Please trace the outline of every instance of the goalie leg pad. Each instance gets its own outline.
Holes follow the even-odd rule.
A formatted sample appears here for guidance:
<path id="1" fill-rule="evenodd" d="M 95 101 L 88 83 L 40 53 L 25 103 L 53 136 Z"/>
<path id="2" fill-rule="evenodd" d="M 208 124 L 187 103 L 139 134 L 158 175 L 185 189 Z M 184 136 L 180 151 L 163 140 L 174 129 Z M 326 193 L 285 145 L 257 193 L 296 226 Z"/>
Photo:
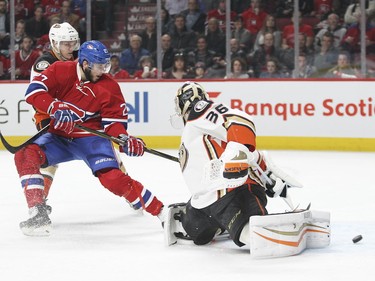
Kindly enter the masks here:
<path id="1" fill-rule="evenodd" d="M 330 242 L 330 214 L 327 212 L 307 210 L 299 212 L 263 216 L 254 216 L 250 218 L 250 252 L 252 257 L 261 258 L 279 257 L 296 255 L 309 248 L 320 248 L 328 246 Z"/>

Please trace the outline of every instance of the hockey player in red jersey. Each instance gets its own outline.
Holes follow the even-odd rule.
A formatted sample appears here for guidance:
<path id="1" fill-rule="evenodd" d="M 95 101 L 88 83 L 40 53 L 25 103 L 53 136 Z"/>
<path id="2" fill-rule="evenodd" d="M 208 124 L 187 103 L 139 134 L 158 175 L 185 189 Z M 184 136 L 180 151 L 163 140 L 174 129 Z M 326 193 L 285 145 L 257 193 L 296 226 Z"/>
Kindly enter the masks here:
<path id="1" fill-rule="evenodd" d="M 256 131 L 251 116 L 241 111 L 232 109 L 222 103 L 214 103 L 200 84 L 193 82 L 185 82 L 178 91 L 175 100 L 177 115 L 183 119 L 184 126 L 179 153 L 182 172 L 192 197 L 187 204 L 171 206 L 165 225 L 169 245 L 176 242 L 174 234 L 179 232 L 187 234 L 198 246 L 209 243 L 218 233 L 227 231 L 236 245 L 241 246 L 249 243 L 249 217 L 255 215 L 266 215 L 267 194 L 271 197 L 283 196 L 287 198 L 287 187 L 301 185 L 297 182 L 292 180 L 291 184 L 284 179 L 278 176 L 277 169 L 273 169 L 267 162 L 263 154 L 256 149 Z"/>
<path id="2" fill-rule="evenodd" d="M 74 160 L 82 160 L 91 168 L 92 172 L 99 180 L 103 186 L 113 193 L 124 198 L 136 207 L 143 207 L 145 211 L 162 219 L 162 212 L 163 204 L 147 189 L 140 183 L 121 171 L 110 141 L 75 128 L 75 124 L 79 123 L 92 129 L 101 130 L 112 136 L 122 138 L 126 144 L 119 149 L 130 156 L 143 156 L 145 143 L 140 139 L 129 135 L 127 128 L 128 114 L 126 104 L 118 84 L 107 75 L 110 67 L 110 54 L 103 44 L 97 41 L 88 41 L 81 45 L 78 54 L 78 62 L 56 62 L 32 80 L 25 94 L 27 102 L 39 110 L 48 113 L 51 118 L 51 126 L 48 133 L 41 136 L 32 144 L 27 146 L 15 154 L 15 162 L 29 209 L 30 219 L 20 223 L 20 228 L 25 235 L 36 235 L 45 236 L 50 234 L 52 224 L 47 212 L 44 200 L 44 181 L 39 169 L 46 166 Z"/>

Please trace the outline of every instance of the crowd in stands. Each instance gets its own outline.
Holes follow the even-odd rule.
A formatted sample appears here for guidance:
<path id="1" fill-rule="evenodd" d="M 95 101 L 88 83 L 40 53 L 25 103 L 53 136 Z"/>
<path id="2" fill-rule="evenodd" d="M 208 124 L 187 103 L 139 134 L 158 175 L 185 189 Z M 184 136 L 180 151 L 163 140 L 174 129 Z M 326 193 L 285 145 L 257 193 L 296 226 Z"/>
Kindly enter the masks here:
<path id="1" fill-rule="evenodd" d="M 128 34 L 126 46 L 120 52 L 114 53 L 111 58 L 112 68 L 109 74 L 118 79 L 152 79 L 157 77 L 156 61 L 161 55 L 162 69 L 161 77 L 167 79 L 195 79 L 226 78 L 237 79 L 260 78 L 360 78 L 364 76 L 360 71 L 361 49 L 360 26 L 361 10 L 359 0 L 299 0 L 298 63 L 298 67 L 294 66 L 295 61 L 294 0 L 232 0 L 230 15 L 230 38 L 226 38 L 226 0 L 163 0 L 162 19 L 161 54 L 157 54 L 157 24 L 156 17 L 145 17 L 145 29 L 141 32 Z M 33 60 L 49 48 L 48 31 L 52 23 L 67 21 L 80 32 L 81 40 L 86 37 L 84 24 L 86 8 L 86 1 L 62 0 L 16 1 L 16 24 L 15 28 L 16 74 L 17 79 L 26 79 Z M 365 7 L 366 29 L 365 33 L 367 73 L 364 77 L 375 77 L 375 0 L 366 0 Z M 9 79 L 9 64 L 7 60 L 9 45 L 9 11 L 7 11 L 7 1 L 0 0 L 0 66 L 0 76 L 4 79 Z M 226 61 L 226 40 L 230 40 L 230 61 Z M 227 65 L 230 65 L 230 74 L 226 73 Z M 112 4 L 124 0 L 111 0 Z M 149 0 L 151 4 L 156 0 Z"/>

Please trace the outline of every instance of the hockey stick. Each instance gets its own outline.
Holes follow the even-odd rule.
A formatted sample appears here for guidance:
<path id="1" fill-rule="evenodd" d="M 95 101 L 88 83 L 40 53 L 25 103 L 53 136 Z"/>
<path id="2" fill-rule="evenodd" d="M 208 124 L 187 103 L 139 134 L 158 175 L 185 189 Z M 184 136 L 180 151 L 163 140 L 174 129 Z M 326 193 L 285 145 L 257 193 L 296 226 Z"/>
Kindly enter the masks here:
<path id="1" fill-rule="evenodd" d="M 21 149 L 29 144 L 33 143 L 35 140 L 48 131 L 50 125 L 48 124 L 39 131 L 33 136 L 25 142 L 18 146 L 13 146 L 8 143 L 0 131 L 0 139 L 3 145 L 10 153 L 14 154 Z"/>
<path id="2" fill-rule="evenodd" d="M 87 132 L 110 140 L 117 144 L 121 145 L 125 145 L 125 140 L 120 139 L 109 135 L 103 132 L 98 131 L 81 125 L 79 124 L 75 124 L 75 127 Z M 151 154 L 177 162 L 179 162 L 179 158 L 166 154 L 162 152 L 145 147 L 144 146 L 145 151 Z"/>

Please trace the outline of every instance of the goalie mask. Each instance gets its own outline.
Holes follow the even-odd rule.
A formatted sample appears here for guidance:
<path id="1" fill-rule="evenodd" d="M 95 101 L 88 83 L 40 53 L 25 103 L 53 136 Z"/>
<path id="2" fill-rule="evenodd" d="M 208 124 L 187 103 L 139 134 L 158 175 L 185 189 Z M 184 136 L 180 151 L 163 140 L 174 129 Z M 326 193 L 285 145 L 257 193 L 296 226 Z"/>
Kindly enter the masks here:
<path id="1" fill-rule="evenodd" d="M 208 101 L 209 97 L 207 93 L 201 85 L 195 82 L 191 82 L 189 81 L 185 83 L 184 83 L 181 88 L 180 87 L 178 91 L 175 100 L 175 104 L 176 108 L 175 109 L 178 116 L 183 117 L 193 106 L 196 102 L 203 100 Z"/>

